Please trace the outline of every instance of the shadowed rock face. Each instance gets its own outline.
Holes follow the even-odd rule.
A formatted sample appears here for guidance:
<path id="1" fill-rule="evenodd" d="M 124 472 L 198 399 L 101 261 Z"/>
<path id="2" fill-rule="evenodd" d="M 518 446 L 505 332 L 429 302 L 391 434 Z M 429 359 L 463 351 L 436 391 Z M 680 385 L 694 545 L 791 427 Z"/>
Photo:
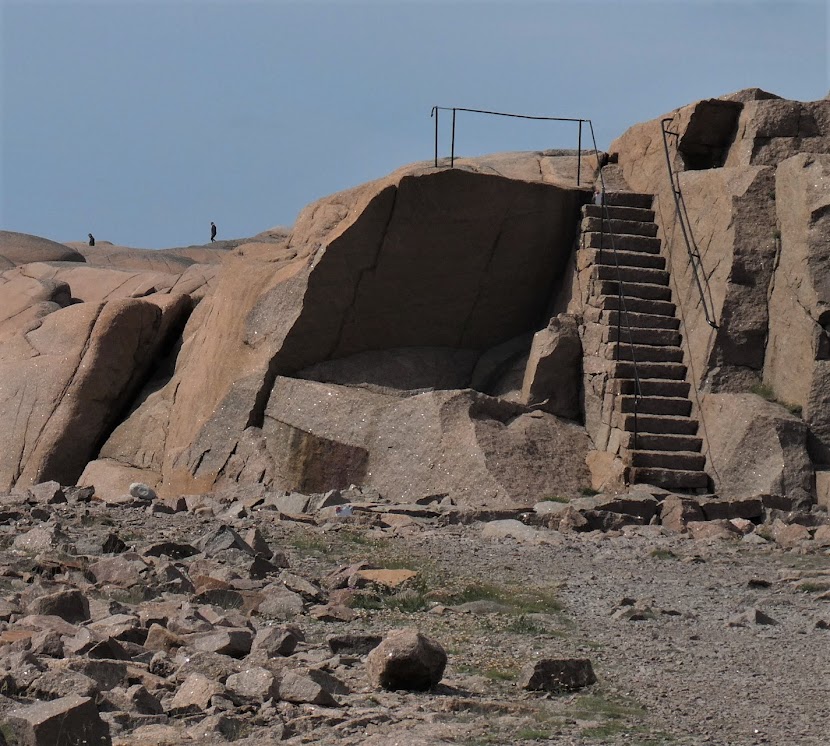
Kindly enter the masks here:
<path id="1" fill-rule="evenodd" d="M 428 348 L 445 350 L 458 357 L 459 368 L 441 373 L 455 384 L 469 379 L 475 356 L 486 349 L 543 325 L 554 287 L 570 255 L 580 204 L 586 200 L 586 191 L 458 169 L 438 171 L 415 166 L 380 181 L 322 200 L 306 209 L 282 249 L 265 251 L 253 243 L 239 248 L 225 263 L 214 295 L 198 308 L 186 330 L 176 370 L 168 385 L 151 393 L 105 445 L 100 456 L 158 472 L 165 487 L 173 492 L 207 489 L 222 479 L 265 481 L 292 487 L 301 472 L 318 487 L 332 484 L 284 455 L 296 448 L 309 454 L 327 453 L 348 475 L 369 474 L 373 456 L 362 454 L 367 444 L 309 429 L 305 436 L 279 429 L 265 415 L 284 406 L 275 380 L 331 361 L 350 360 L 395 349 Z M 402 390 L 419 389 L 423 375 L 402 382 L 400 367 L 391 377 Z M 371 384 L 372 376 L 353 371 L 345 375 L 351 384 Z"/>

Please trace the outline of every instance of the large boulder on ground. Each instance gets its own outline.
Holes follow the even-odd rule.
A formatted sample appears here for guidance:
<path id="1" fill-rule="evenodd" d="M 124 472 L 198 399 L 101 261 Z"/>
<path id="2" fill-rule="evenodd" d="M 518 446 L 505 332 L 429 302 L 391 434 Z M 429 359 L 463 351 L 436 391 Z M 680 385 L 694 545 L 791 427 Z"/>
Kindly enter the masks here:
<path id="1" fill-rule="evenodd" d="M 366 661 L 367 672 L 371 683 L 377 687 L 392 690 L 398 689 L 421 691 L 429 689 L 440 682 L 447 662 L 447 654 L 439 643 L 423 635 L 415 629 L 400 629 L 389 632 L 381 643 L 368 653 Z"/>
<path id="2" fill-rule="evenodd" d="M 773 495 L 785 495 L 795 500 L 815 501 L 815 486 L 814 471 L 807 449 L 808 426 L 799 418 L 794 416 L 779 404 L 767 401 L 754 394 L 709 394 L 702 396 L 700 416 L 707 455 L 706 467 L 718 486 L 718 494 L 722 496 Z"/>
<path id="3" fill-rule="evenodd" d="M 410 501 L 432 494 L 447 494 L 465 504 L 533 504 L 546 494 L 576 494 L 588 484 L 589 477 L 584 458 L 591 445 L 583 429 L 544 412 L 529 412 L 522 407 L 469 390 L 428 392 L 405 397 L 391 396 L 355 388 L 280 377 L 276 380 L 262 428 L 264 450 L 246 451 L 260 469 L 266 455 L 276 484 L 303 492 L 321 492 L 355 483 L 373 486 L 388 498 Z M 241 449 L 227 462 L 226 475 L 250 468 Z"/>

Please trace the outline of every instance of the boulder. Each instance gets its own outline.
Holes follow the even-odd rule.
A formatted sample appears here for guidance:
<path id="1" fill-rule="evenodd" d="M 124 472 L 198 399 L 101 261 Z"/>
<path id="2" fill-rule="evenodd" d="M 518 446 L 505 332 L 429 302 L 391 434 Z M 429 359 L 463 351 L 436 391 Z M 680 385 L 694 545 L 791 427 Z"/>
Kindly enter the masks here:
<path id="1" fill-rule="evenodd" d="M 707 393 L 701 399 L 701 419 L 705 424 L 707 457 L 706 468 L 715 481 L 718 493 L 723 497 L 742 497 L 761 494 L 784 495 L 805 499 L 811 502 L 815 500 L 814 471 L 807 449 L 808 427 L 801 419 L 793 415 L 780 405 L 763 399 L 755 394 Z"/>
<path id="2" fill-rule="evenodd" d="M 694 499 L 681 497 L 677 495 L 668 495 L 660 505 L 660 521 L 665 528 L 671 531 L 684 532 L 690 522 L 703 521 L 705 516 L 698 502 Z"/>
<path id="3" fill-rule="evenodd" d="M 251 652 L 262 651 L 270 658 L 285 656 L 290 656 L 296 648 L 297 644 L 306 639 L 301 629 L 294 625 L 281 625 L 277 626 L 265 626 L 258 630 L 253 640 Z"/>
<path id="4" fill-rule="evenodd" d="M 85 743 L 108 746 L 112 743 L 107 724 L 101 719 L 93 700 L 89 697 L 72 695 L 49 701 L 37 702 L 31 705 L 14 709 L 4 717 L 4 724 L 11 732 L 20 746 L 74 746 Z"/>
<path id="5" fill-rule="evenodd" d="M 194 709 L 199 712 L 206 710 L 210 705 L 213 696 L 224 694 L 224 688 L 221 683 L 200 673 L 192 673 L 182 682 L 172 700 L 168 709 L 175 711 L 186 711 L 190 709 Z"/>
<path id="6" fill-rule="evenodd" d="M 47 504 L 55 504 L 68 502 L 66 496 L 60 484 L 54 481 L 50 481 L 38 484 L 27 489 L 27 493 L 30 497 L 33 500 Z"/>
<path id="7" fill-rule="evenodd" d="M 227 678 L 225 685 L 227 692 L 233 696 L 246 700 L 262 703 L 269 699 L 275 699 L 279 697 L 279 685 L 273 673 L 261 667 L 255 667 L 246 669 Z"/>
<path id="8" fill-rule="evenodd" d="M 293 671 L 287 671 L 281 678 L 279 684 L 279 698 L 288 702 L 313 704 L 328 707 L 337 706 L 338 702 L 322 685 L 310 677 Z"/>
<path id="9" fill-rule="evenodd" d="M 390 690 L 401 689 L 419 691 L 426 690 L 438 684 L 442 678 L 447 659 L 447 654 L 439 643 L 424 636 L 415 629 L 402 629 L 389 632 L 380 644 L 367 654 L 366 666 L 370 681 L 373 686 Z"/>
<path id="10" fill-rule="evenodd" d="M 191 646 L 196 649 L 205 652 L 216 653 L 237 658 L 245 657 L 250 652 L 253 638 L 251 631 L 247 628 L 217 627 L 211 632 L 200 634 L 189 641 Z"/>
<path id="11" fill-rule="evenodd" d="M 521 402 L 526 405 L 536 407 L 552 414 L 571 419 L 579 419 L 581 412 L 580 394 L 582 353 L 582 346 L 579 334 L 579 321 L 577 317 L 567 314 L 561 314 L 551 319 L 547 327 L 534 335 L 532 344 L 524 375 L 521 393 Z"/>
<path id="12" fill-rule="evenodd" d="M 712 540 L 735 539 L 740 538 L 742 534 L 741 530 L 730 521 L 725 519 L 714 519 L 716 520 L 694 521 L 687 522 L 687 528 L 693 540 L 702 541 Z"/>
<path id="13" fill-rule="evenodd" d="M 285 488 L 307 493 L 347 487 L 351 483 L 369 485 L 391 500 L 410 503 L 426 495 L 447 494 L 459 504 L 532 505 L 540 494 L 576 494 L 589 479 L 584 459 L 572 455 L 588 452 L 589 442 L 582 428 L 543 412 L 527 412 L 523 407 L 472 391 L 433 391 L 402 398 L 346 387 L 281 377 L 276 380 L 263 424 L 264 448 L 274 473 Z M 244 474 L 243 460 L 234 456 L 225 469 Z"/>
<path id="14" fill-rule="evenodd" d="M 518 682 L 518 686 L 523 689 L 533 691 L 547 691 L 551 692 L 574 691 L 590 685 L 597 681 L 591 662 L 587 659 L 541 659 L 527 664 L 522 670 Z"/>
<path id="15" fill-rule="evenodd" d="M 79 589 L 68 589 L 37 597 L 27 608 L 28 614 L 57 616 L 71 623 L 83 622 L 90 619 L 90 610 L 89 603 L 85 595 Z"/>
<path id="16" fill-rule="evenodd" d="M 730 519 L 758 519 L 763 516 L 764 508 L 763 498 L 757 496 L 745 496 L 734 498 L 717 497 L 709 498 L 700 498 L 698 501 L 706 520 Z"/>

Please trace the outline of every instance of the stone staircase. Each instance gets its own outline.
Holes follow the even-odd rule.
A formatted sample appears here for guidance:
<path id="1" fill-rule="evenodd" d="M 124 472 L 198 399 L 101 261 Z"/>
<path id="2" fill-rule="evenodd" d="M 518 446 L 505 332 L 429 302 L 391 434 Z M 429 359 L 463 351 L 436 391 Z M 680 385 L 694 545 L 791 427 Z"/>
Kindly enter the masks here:
<path id="1" fill-rule="evenodd" d="M 693 418 L 679 329 L 666 264 L 651 207 L 652 195 L 623 192 L 606 193 L 607 220 L 603 220 L 603 207 L 591 204 L 583 206 L 577 265 L 585 287 L 585 331 L 583 339 L 586 354 L 597 357 L 586 364 L 586 423 L 598 447 L 619 455 L 629 483 L 645 483 L 676 491 L 692 491 L 708 488 L 697 420 Z M 637 398 L 637 376 L 641 393 Z"/>

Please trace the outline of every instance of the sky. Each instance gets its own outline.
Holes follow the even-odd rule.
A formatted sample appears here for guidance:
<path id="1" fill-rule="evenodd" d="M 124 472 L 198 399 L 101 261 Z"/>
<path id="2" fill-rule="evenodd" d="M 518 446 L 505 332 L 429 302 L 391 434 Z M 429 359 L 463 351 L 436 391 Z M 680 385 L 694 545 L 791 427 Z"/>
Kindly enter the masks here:
<path id="1" fill-rule="evenodd" d="M 138 0 L 0 0 L 0 228 L 65 241 L 81 241 L 90 231 L 99 239 L 146 249 L 207 243 L 211 220 L 218 225 L 218 239 L 250 236 L 277 225 L 291 225 L 302 207 L 323 196 L 380 177 L 406 163 L 433 159 L 433 106 L 464 107 L 534 115 L 592 119 L 600 150 L 631 126 L 697 100 L 755 86 L 803 102 L 826 97 L 830 88 L 827 0 L 290 0 Z M 503 151 L 577 147 L 576 125 L 459 114 L 455 152 L 463 157 Z M 441 118 L 439 156 L 450 155 L 449 116 Z"/>

